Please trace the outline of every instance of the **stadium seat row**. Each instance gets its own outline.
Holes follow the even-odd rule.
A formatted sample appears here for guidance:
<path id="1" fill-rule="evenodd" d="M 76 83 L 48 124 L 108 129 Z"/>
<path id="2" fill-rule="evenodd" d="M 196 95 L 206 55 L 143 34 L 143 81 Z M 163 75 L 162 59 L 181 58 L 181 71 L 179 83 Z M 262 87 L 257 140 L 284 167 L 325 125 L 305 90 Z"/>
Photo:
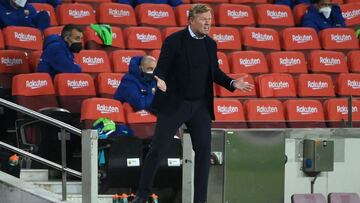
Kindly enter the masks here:
<path id="1" fill-rule="evenodd" d="M 359 42 L 355 35 L 353 30 L 349 28 L 333 28 L 324 30 L 317 34 L 312 28 L 285 28 L 280 33 L 273 29 L 267 28 L 245 27 L 239 30 L 231 27 L 213 27 L 209 35 L 217 42 L 218 49 L 226 51 L 237 50 L 259 50 L 264 51 L 283 50 L 292 51 L 296 50 L 303 51 L 320 49 L 346 51 L 359 48 Z M 160 49 L 162 44 L 163 39 L 174 32 L 184 28 L 178 27 L 169 27 L 162 30 L 162 35 L 160 29 L 153 27 L 128 27 L 124 29 L 117 27 L 113 27 L 113 43 L 112 48 L 121 49 Z M 3 29 L 0 35 L 0 48 L 15 49 L 42 50 L 43 37 L 41 32 L 35 28 L 11 26 Z M 87 27 L 84 34 L 86 47 L 92 49 L 91 45 L 98 45 L 104 47 L 102 41 L 95 31 Z M 55 34 L 61 32 L 61 27 L 53 27 L 45 31 L 46 34 Z"/>
<path id="2" fill-rule="evenodd" d="M 32 3 L 36 10 L 40 11 L 45 10 L 50 14 L 52 26 L 59 25 L 63 25 L 71 23 L 81 25 L 86 25 L 94 23 L 102 23 L 116 25 L 137 26 L 135 25 L 150 26 L 187 26 L 188 11 L 192 4 L 185 4 L 177 6 L 174 10 L 171 6 L 164 4 L 144 4 L 138 5 L 134 10 L 130 5 L 101 1 L 97 0 L 96 13 L 90 4 L 86 4 L 87 0 L 80 0 L 84 3 L 68 4 L 64 4 L 57 7 L 56 13 L 51 5 L 36 3 Z M 301 20 L 309 5 L 303 4 L 298 6 L 292 11 L 289 6 L 272 4 L 258 4 L 253 9 L 249 5 L 224 3 L 224 1 L 214 6 L 214 17 L 213 24 L 220 26 L 244 26 L 257 25 L 260 27 L 291 27 L 296 24 L 300 24 Z M 340 6 L 347 25 L 353 27 L 360 24 L 360 13 L 355 11 L 360 10 L 360 3 L 347 3 Z M 207 3 L 214 3 L 214 1 L 208 1 Z"/>

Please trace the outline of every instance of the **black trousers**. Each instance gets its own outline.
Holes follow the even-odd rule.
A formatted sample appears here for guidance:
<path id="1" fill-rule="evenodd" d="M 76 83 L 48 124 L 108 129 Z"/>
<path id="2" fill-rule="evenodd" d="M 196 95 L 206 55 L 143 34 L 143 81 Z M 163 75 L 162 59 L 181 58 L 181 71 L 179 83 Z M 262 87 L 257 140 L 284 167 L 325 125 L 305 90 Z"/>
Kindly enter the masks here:
<path id="1" fill-rule="evenodd" d="M 184 100 L 177 111 L 169 115 L 157 114 L 157 122 L 154 135 L 149 152 L 146 157 L 142 171 L 137 195 L 145 199 L 149 194 L 151 190 L 156 172 L 168 149 L 171 140 L 181 125 L 185 123 L 190 132 L 194 153 L 195 151 L 194 197 L 194 201 L 206 201 L 207 197 L 208 178 L 210 165 L 211 135 L 211 118 L 206 101 L 204 100 L 198 100 L 192 101 Z"/>

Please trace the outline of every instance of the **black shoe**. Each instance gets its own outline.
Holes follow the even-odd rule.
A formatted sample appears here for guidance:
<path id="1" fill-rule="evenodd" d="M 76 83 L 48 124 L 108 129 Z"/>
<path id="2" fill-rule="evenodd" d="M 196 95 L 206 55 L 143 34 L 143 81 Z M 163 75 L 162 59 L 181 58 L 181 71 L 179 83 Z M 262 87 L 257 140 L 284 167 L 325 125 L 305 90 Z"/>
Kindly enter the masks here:
<path id="1" fill-rule="evenodd" d="M 139 197 L 136 197 L 131 201 L 128 203 L 146 203 L 146 199 Z"/>

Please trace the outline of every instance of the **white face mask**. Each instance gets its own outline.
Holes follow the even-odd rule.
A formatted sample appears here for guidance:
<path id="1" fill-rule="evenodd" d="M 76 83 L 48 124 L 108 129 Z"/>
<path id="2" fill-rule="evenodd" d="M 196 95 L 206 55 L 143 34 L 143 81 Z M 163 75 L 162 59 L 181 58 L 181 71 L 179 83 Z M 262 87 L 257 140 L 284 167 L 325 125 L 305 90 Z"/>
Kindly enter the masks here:
<path id="1" fill-rule="evenodd" d="M 19 7 L 24 7 L 27 1 L 28 0 L 14 0 L 14 3 Z"/>
<path id="2" fill-rule="evenodd" d="M 148 71 L 145 73 L 149 74 L 153 74 L 153 71 Z"/>
<path id="3" fill-rule="evenodd" d="M 319 9 L 319 12 L 323 14 L 325 17 L 325 18 L 329 18 L 331 13 L 332 7 L 330 6 L 325 6 L 327 7 L 323 7 Z"/>

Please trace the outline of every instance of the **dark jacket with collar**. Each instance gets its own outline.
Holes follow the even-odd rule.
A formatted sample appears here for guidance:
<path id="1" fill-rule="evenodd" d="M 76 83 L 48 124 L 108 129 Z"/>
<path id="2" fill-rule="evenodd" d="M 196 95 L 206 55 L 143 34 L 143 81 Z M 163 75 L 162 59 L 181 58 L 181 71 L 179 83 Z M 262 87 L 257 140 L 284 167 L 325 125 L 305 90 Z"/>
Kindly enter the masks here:
<path id="1" fill-rule="evenodd" d="M 189 56 L 191 48 L 189 37 L 190 35 L 188 28 L 186 28 L 173 34 L 166 38 L 162 46 L 160 56 L 154 74 L 155 75 L 164 80 L 167 86 L 167 92 L 162 92 L 161 90 L 157 89 L 152 106 L 157 113 L 170 114 L 176 110 L 184 99 L 185 92 L 187 83 L 192 65 L 190 60 L 189 62 Z M 214 96 L 213 91 L 213 81 L 231 91 L 235 90 L 230 84 L 232 80 L 231 78 L 221 71 L 218 65 L 217 54 L 217 46 L 215 41 L 207 36 L 204 39 L 209 57 L 210 71 L 207 87 L 208 95 L 206 99 L 208 104 L 208 108 L 212 118 L 214 120 L 213 99 Z"/>
<path id="2" fill-rule="evenodd" d="M 154 92 L 156 85 L 155 79 L 146 81 L 142 74 L 140 67 L 139 68 L 142 58 L 143 57 L 132 57 L 129 66 L 129 72 L 125 74 L 125 75 L 122 79 L 120 84 L 113 98 L 122 102 L 126 102 L 130 104 L 133 108 L 136 111 L 144 109 L 150 111 L 151 111 L 151 107 L 150 107 L 154 97 Z"/>
<path id="3" fill-rule="evenodd" d="M 310 6 L 307 12 L 304 16 L 302 20 L 302 27 L 311 27 L 315 29 L 318 32 L 324 29 L 329 28 L 342 27 L 346 27 L 344 18 L 343 17 L 339 6 L 333 4 L 330 16 L 328 19 L 313 6 Z"/>

